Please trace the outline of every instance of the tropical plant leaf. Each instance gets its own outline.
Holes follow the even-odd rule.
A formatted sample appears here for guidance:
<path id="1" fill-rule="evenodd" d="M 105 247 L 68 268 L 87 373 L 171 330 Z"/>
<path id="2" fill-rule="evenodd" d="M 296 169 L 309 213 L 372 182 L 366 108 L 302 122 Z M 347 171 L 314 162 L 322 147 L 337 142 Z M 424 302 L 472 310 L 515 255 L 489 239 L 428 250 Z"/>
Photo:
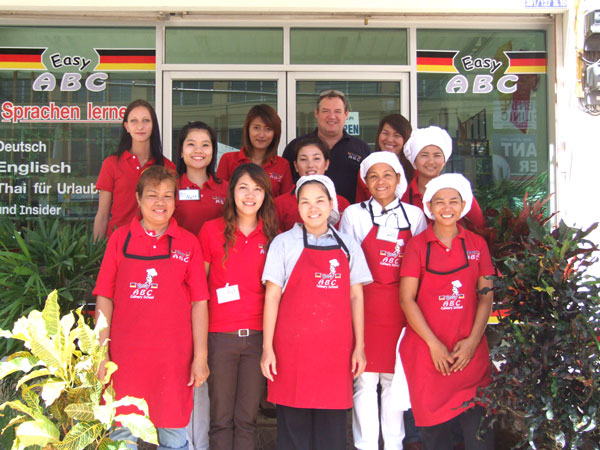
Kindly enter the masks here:
<path id="1" fill-rule="evenodd" d="M 128 449 L 126 443 L 123 441 L 118 441 L 116 442 L 111 439 L 107 436 L 104 436 L 100 442 L 97 450 L 126 450 Z"/>
<path id="2" fill-rule="evenodd" d="M 95 420 L 94 414 L 93 405 L 89 403 L 77 403 L 75 404 L 70 404 L 65 407 L 65 411 L 68 415 L 70 417 L 77 420 L 87 422 L 91 422 Z"/>
<path id="3" fill-rule="evenodd" d="M 7 425 L 3 428 L 1 434 L 4 434 L 5 431 L 11 427 L 15 425 L 23 422 L 28 419 L 28 417 L 24 415 L 18 415 L 10 420 Z"/>
<path id="4" fill-rule="evenodd" d="M 48 335 L 53 336 L 57 335 L 59 331 L 60 317 L 60 310 L 57 299 L 58 295 L 55 288 L 48 296 L 46 300 L 44 309 L 42 311 L 42 315 L 44 319 L 45 324 Z"/>
<path id="5" fill-rule="evenodd" d="M 39 360 L 33 356 L 27 357 L 20 357 L 11 359 L 6 361 L 0 362 L 0 380 L 8 375 L 18 371 L 21 371 L 27 373 L 33 368 L 40 364 Z"/>
<path id="6" fill-rule="evenodd" d="M 77 337 L 79 341 L 79 346 L 84 352 L 88 354 L 92 354 L 96 349 L 98 345 L 98 341 L 95 335 L 93 330 L 86 324 L 80 312 L 78 311 Z"/>
<path id="7" fill-rule="evenodd" d="M 67 401 L 70 403 L 83 403 L 91 401 L 90 394 L 92 387 L 88 385 L 86 386 L 81 386 L 69 389 L 68 388 L 67 395 Z"/>
<path id="8" fill-rule="evenodd" d="M 103 405 L 93 405 L 93 411 L 95 419 L 97 420 L 108 428 L 110 428 L 113 422 L 115 411 L 111 404 L 107 404 Z"/>
<path id="9" fill-rule="evenodd" d="M 34 336 L 32 333 L 31 348 L 32 353 L 45 363 L 49 367 L 53 367 L 60 370 L 64 370 L 65 365 L 61 359 L 60 353 L 56 351 L 55 347 L 52 342 L 45 336 L 36 333 Z"/>
<path id="10" fill-rule="evenodd" d="M 115 417 L 115 420 L 121 423 L 125 427 L 129 429 L 134 436 L 143 440 L 146 442 L 158 445 L 156 429 L 148 417 L 137 414 L 128 414 L 124 415 L 119 415 Z"/>
<path id="11" fill-rule="evenodd" d="M 47 376 L 51 375 L 50 369 L 44 368 L 42 369 L 35 370 L 21 377 L 18 382 L 16 386 L 16 389 L 18 389 L 25 383 L 33 379 L 43 376 Z"/>
<path id="12" fill-rule="evenodd" d="M 101 381 L 105 384 L 107 384 L 110 380 L 112 374 L 118 370 L 118 365 L 111 361 L 109 361 L 105 363 L 106 373 L 104 380 Z"/>
<path id="13" fill-rule="evenodd" d="M 84 449 L 98 438 L 104 430 L 103 426 L 97 423 L 83 422 L 79 422 L 74 425 L 61 442 L 54 445 L 57 450 L 77 450 Z"/>
<path id="14" fill-rule="evenodd" d="M 113 407 L 126 406 L 135 406 L 147 416 L 149 413 L 147 402 L 143 399 L 133 397 L 129 396 L 126 396 L 113 403 Z"/>
<path id="15" fill-rule="evenodd" d="M 33 418 L 37 418 L 39 414 L 36 414 L 36 411 L 22 403 L 20 400 L 15 400 L 11 401 L 8 401 L 0 405 L 0 411 L 4 409 L 5 407 L 9 407 L 16 411 L 24 413 Z"/>
<path id="16" fill-rule="evenodd" d="M 53 404 L 54 402 L 61 394 L 65 390 L 67 383 L 63 381 L 51 381 L 43 384 L 41 396 L 45 403 L 47 407 Z"/>
<path id="17" fill-rule="evenodd" d="M 40 420 L 39 419 L 25 422 L 21 424 L 16 428 L 15 433 L 16 436 L 22 445 L 28 446 L 35 445 L 43 447 L 50 443 L 57 442 L 60 436 L 59 431 L 53 423 L 48 420 Z"/>
<path id="18" fill-rule="evenodd" d="M 23 389 L 21 396 L 24 401 L 25 401 L 26 405 L 30 407 L 33 411 L 37 411 L 39 413 L 43 412 L 40 401 L 39 395 L 32 389 Z"/>

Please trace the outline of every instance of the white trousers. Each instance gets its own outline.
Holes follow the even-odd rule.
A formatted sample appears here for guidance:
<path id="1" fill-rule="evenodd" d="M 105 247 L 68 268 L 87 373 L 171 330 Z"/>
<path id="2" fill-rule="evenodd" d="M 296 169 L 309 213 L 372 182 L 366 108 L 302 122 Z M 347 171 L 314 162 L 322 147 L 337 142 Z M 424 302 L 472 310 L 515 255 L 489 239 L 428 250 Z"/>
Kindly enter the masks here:
<path id="1" fill-rule="evenodd" d="M 353 408 L 353 434 L 355 448 L 363 450 L 379 450 L 379 438 L 380 420 L 385 450 L 399 450 L 403 448 L 402 442 L 405 434 L 403 418 L 403 411 L 395 404 L 391 395 L 391 385 L 394 374 L 365 372 L 354 381 Z M 377 387 L 381 383 L 381 410 L 379 412 Z"/>
<path id="2" fill-rule="evenodd" d="M 186 429 L 190 450 L 209 450 L 209 440 L 208 435 L 210 424 L 210 408 L 207 382 L 205 382 L 200 387 L 194 388 L 194 404 L 190 422 Z"/>

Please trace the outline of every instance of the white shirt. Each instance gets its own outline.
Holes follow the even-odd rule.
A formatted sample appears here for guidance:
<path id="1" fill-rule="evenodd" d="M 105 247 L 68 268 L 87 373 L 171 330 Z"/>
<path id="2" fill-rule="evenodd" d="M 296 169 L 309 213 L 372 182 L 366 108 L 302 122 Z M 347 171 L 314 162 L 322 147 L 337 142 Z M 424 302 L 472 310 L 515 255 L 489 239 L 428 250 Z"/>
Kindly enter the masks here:
<path id="1" fill-rule="evenodd" d="M 385 207 L 385 213 L 383 212 L 384 208 L 375 200 L 372 198 L 367 201 L 351 205 L 345 209 L 340 224 L 340 231 L 344 233 L 352 236 L 361 244 L 374 225 L 369 210 L 369 206 L 372 210 L 375 223 L 380 226 L 384 226 L 398 229 L 405 228 L 409 226 L 413 237 L 417 235 L 427 228 L 427 224 L 426 219 L 422 210 L 418 207 L 405 203 L 401 203 L 398 197 Z M 406 217 L 402 211 L 403 207 Z"/>
<path id="2" fill-rule="evenodd" d="M 304 249 L 303 232 L 301 224 L 296 223 L 292 229 L 276 236 L 269 246 L 262 278 L 262 282 L 270 281 L 285 289 L 292 272 Z M 372 277 L 363 252 L 360 246 L 351 235 L 336 232 L 346 246 L 349 252 L 350 284 L 367 284 L 373 281 Z M 321 246 L 338 245 L 337 241 L 330 230 L 318 238 L 307 232 L 307 241 L 309 245 Z"/>

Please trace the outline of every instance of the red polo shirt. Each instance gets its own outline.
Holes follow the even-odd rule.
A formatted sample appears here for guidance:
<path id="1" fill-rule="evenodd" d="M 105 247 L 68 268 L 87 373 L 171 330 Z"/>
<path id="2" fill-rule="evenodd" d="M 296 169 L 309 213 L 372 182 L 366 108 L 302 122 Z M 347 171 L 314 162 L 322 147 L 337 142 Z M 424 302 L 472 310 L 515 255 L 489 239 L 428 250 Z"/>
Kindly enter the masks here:
<path id="1" fill-rule="evenodd" d="M 189 180 L 185 172 L 178 181 L 178 187 L 179 191 L 176 200 L 176 208 L 173 216 L 177 221 L 180 226 L 197 235 L 205 222 L 222 216 L 227 190 L 228 183 L 225 180 L 218 183 L 211 177 L 205 182 L 201 188 Z M 192 196 L 185 196 L 185 190 L 190 190 L 190 192 L 198 196 L 198 199 L 186 199 Z"/>
<path id="2" fill-rule="evenodd" d="M 293 184 L 289 163 L 282 157 L 275 155 L 261 167 L 266 171 L 271 181 L 273 194 L 274 198 L 291 189 Z M 240 165 L 251 162 L 244 152 L 245 148 L 237 152 L 229 152 L 224 154 L 221 158 L 217 172 L 217 177 L 224 180 L 229 180 L 235 169 Z"/>
<path id="3" fill-rule="evenodd" d="M 371 198 L 371 194 L 368 188 L 364 182 L 361 178 L 359 173 L 357 178 L 355 202 L 358 203 L 365 201 Z"/>
<path id="4" fill-rule="evenodd" d="M 138 206 L 135 195 L 136 188 L 139 178 L 145 169 L 155 164 L 153 157 L 141 168 L 138 158 L 128 151 L 124 151 L 120 156 L 112 155 L 106 158 L 103 163 L 98 178 L 95 189 L 107 191 L 112 193 L 111 215 L 106 232 L 106 237 L 109 238 L 113 231 L 118 227 L 129 224 L 133 218 L 138 216 Z M 175 171 L 175 165 L 168 158 L 163 158 L 164 166 Z"/>
<path id="5" fill-rule="evenodd" d="M 414 176 L 409 184 L 401 200 L 403 202 L 417 206 L 423 210 L 423 196 L 419 191 L 417 183 L 418 172 L 416 170 Z M 481 228 L 485 226 L 485 218 L 481 209 L 475 197 L 474 196 L 470 211 L 464 216 L 477 228 Z M 433 221 L 426 216 L 427 222 L 432 223 Z"/>
<path id="6" fill-rule="evenodd" d="M 229 250 L 227 260 L 223 263 L 225 238 L 224 234 L 225 222 L 222 217 L 206 222 L 200 231 L 199 238 L 205 261 L 210 264 L 210 270 L 208 276 L 208 283 L 210 298 L 208 303 L 209 313 L 209 332 L 229 332 L 244 329 L 262 330 L 262 326 L 265 288 L 261 281 L 266 257 L 266 238 L 263 232 L 262 221 L 250 235 L 246 236 L 236 228 L 235 233 L 236 242 Z M 220 301 L 216 290 L 227 286 L 238 286 L 239 294 L 239 299 L 225 302 Z"/>
<path id="7" fill-rule="evenodd" d="M 426 269 L 427 251 L 428 246 L 430 242 L 430 263 L 436 271 L 451 271 L 466 263 L 465 259 L 468 259 L 469 269 L 473 271 L 476 278 L 483 276 L 495 275 L 495 271 L 486 242 L 482 237 L 458 225 L 459 234 L 452 240 L 452 248 L 446 247 L 436 236 L 433 230 L 433 224 L 429 224 L 426 230 L 411 239 L 406 246 L 401 268 L 401 276 L 420 278 Z M 461 240 L 465 243 L 464 249 Z M 467 253 L 465 258 L 465 248 Z"/>
<path id="8" fill-rule="evenodd" d="M 289 231 L 293 227 L 295 223 L 303 223 L 299 213 L 297 199 L 294 192 L 295 186 L 290 192 L 281 195 L 275 199 L 276 213 L 278 221 L 278 225 L 281 232 Z M 344 210 L 350 205 L 347 199 L 337 194 L 338 208 L 340 215 L 340 219 Z M 339 228 L 339 220 L 334 227 Z"/>

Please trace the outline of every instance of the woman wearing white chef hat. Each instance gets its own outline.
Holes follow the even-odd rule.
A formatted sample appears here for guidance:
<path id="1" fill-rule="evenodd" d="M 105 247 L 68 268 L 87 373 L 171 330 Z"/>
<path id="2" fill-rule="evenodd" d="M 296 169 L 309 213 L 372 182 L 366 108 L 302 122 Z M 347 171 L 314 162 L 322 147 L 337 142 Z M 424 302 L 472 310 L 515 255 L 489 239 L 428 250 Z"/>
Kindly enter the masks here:
<path id="1" fill-rule="evenodd" d="M 403 150 L 406 157 L 416 170 L 415 174 L 403 196 L 402 201 L 424 209 L 424 201 L 423 196 L 427 183 L 440 175 L 452 153 L 452 139 L 445 129 L 435 126 L 415 130 L 405 145 Z M 485 219 L 477 201 L 473 199 L 472 206 L 466 217 L 476 228 L 484 227 Z"/>
<path id="2" fill-rule="evenodd" d="M 346 414 L 352 403 L 352 375 L 361 376 L 365 366 L 363 327 L 363 284 L 370 283 L 372 279 L 361 248 L 351 236 L 336 232 L 332 225 L 338 222 L 337 199 L 333 182 L 324 175 L 303 176 L 297 181 L 296 195 L 302 224 L 296 223 L 290 230 L 274 238 L 268 253 L 262 278 L 266 286 L 261 367 L 263 374 L 268 380 L 268 400 L 277 405 L 277 449 L 346 450 Z"/>
<path id="3" fill-rule="evenodd" d="M 406 321 L 398 300 L 398 293 L 400 278 L 400 268 L 405 247 L 410 240 L 426 228 L 426 221 L 422 211 L 417 207 L 399 201 L 407 186 L 403 169 L 396 155 L 390 152 L 374 152 L 361 162 L 360 175 L 372 195 L 368 201 L 352 205 L 345 210 L 340 226 L 342 232 L 353 235 L 361 245 L 371 272 L 374 282 L 364 287 L 365 321 L 365 351 L 367 362 L 366 372 L 356 379 L 354 385 L 353 433 L 355 447 L 359 449 L 378 449 L 380 421 L 386 450 L 401 449 L 404 435 L 403 411 L 398 408 L 391 396 L 391 387 L 395 364 L 397 342 Z M 377 387 L 381 383 L 381 414 L 379 413 Z"/>
<path id="4" fill-rule="evenodd" d="M 461 427 L 467 449 L 493 449 L 493 434 L 491 430 L 486 431 L 482 440 L 477 438 L 477 432 L 484 409 L 476 404 L 463 405 L 477 395 L 477 388 L 489 385 L 490 375 L 489 351 L 484 332 L 491 311 L 493 296 L 492 290 L 483 293 L 481 289 L 492 288 L 492 280 L 488 277 L 495 274 L 487 245 L 481 237 L 461 227 L 457 222 L 470 211 L 473 199 L 469 181 L 461 174 L 444 174 L 430 181 L 423 196 L 426 215 L 433 221 L 424 232 L 408 243 L 401 268 L 400 301 L 408 322 L 406 333 L 400 345 L 400 354 L 407 381 L 416 424 L 421 430 L 425 449 L 440 450 L 452 448 L 452 428 Z"/>

